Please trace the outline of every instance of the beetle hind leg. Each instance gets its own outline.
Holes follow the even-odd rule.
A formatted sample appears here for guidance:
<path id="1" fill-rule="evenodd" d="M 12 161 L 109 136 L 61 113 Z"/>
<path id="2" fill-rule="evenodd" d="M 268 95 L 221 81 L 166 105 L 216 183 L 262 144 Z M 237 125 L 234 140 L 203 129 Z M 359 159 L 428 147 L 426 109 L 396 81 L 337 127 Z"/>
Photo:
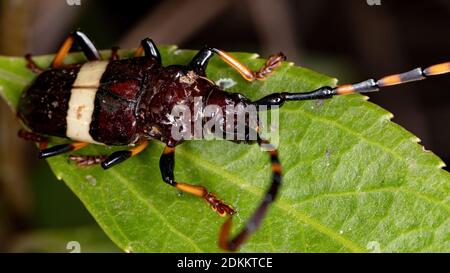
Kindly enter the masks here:
<path id="1" fill-rule="evenodd" d="M 75 162 L 77 166 L 82 167 L 91 166 L 100 164 L 106 160 L 108 156 L 104 155 L 97 155 L 93 156 L 89 155 L 70 155 L 68 159 L 69 161 L 73 161 Z"/>
<path id="2" fill-rule="evenodd" d="M 57 145 L 47 148 L 48 142 L 48 138 L 45 137 L 39 134 L 21 129 L 18 132 L 18 137 L 28 141 L 38 142 L 39 146 L 39 158 L 41 159 L 50 157 L 58 155 L 64 153 L 77 150 L 83 148 L 88 145 L 88 143 L 82 142 L 76 142 L 65 144 Z"/>
<path id="3" fill-rule="evenodd" d="M 25 55 L 26 63 L 26 67 L 33 72 L 37 74 L 41 74 L 45 69 L 40 67 L 40 66 L 36 64 L 32 58 L 31 54 L 27 54 Z"/>
<path id="4" fill-rule="evenodd" d="M 72 151 L 75 151 L 85 147 L 90 143 L 80 142 L 74 142 L 72 143 L 64 144 L 53 146 L 49 148 L 44 149 L 39 151 L 39 158 L 42 159 L 58 155 Z"/>
<path id="5" fill-rule="evenodd" d="M 63 60 L 67 55 L 72 47 L 75 43 L 79 46 L 89 61 L 101 60 L 100 54 L 92 42 L 83 32 L 79 31 L 75 31 L 70 33 L 64 41 L 56 54 L 52 63 L 51 67 L 54 68 L 61 66 Z"/>
<path id="6" fill-rule="evenodd" d="M 18 132 L 18 137 L 28 141 L 32 141 L 38 143 L 39 145 L 39 149 L 42 150 L 46 148 L 48 144 L 48 138 L 45 137 L 41 135 L 21 129 Z"/>

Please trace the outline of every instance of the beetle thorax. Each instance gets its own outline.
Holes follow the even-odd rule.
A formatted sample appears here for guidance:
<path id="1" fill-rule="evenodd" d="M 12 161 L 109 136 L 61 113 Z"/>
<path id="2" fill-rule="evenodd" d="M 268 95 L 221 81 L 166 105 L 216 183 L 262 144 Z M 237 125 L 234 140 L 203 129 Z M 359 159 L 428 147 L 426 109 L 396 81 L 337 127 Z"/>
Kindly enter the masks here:
<path id="1" fill-rule="evenodd" d="M 170 66 L 165 68 L 161 68 L 158 72 L 149 76 L 144 92 L 137 110 L 143 125 L 142 131 L 147 137 L 161 140 L 166 143 L 175 145 L 177 142 L 171 136 L 171 129 L 176 121 L 173 114 L 174 107 L 179 106 L 183 106 L 189 108 L 192 113 L 192 117 L 196 117 L 194 111 L 195 102 L 201 100 L 203 103 L 210 93 L 212 89 L 216 88 L 213 82 L 189 69 L 185 66 Z"/>

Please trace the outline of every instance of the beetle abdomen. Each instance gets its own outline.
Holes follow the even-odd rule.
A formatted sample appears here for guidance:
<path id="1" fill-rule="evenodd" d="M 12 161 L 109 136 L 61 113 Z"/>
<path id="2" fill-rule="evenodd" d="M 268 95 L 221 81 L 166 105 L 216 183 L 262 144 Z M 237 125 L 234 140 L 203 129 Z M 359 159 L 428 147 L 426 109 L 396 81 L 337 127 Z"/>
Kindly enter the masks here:
<path id="1" fill-rule="evenodd" d="M 105 61 L 95 61 L 77 65 L 72 65 L 61 68 L 48 70 L 39 75 L 31 87 L 23 94 L 19 104 L 19 116 L 30 129 L 37 133 L 55 136 L 66 137 L 78 141 L 93 143 L 101 143 L 109 145 L 123 145 L 130 144 L 136 141 L 140 135 L 138 122 L 135 109 L 139 97 L 142 91 L 142 86 L 149 69 L 153 68 L 155 62 L 148 58 L 134 58 L 109 62 Z"/>
<path id="2" fill-rule="evenodd" d="M 66 118 L 69 106 L 69 101 L 71 97 L 71 89 L 80 69 L 81 65 L 72 65 L 59 69 L 53 69 L 45 71 L 36 79 L 32 86 L 23 93 L 19 102 L 18 109 L 18 116 L 25 124 L 30 129 L 34 132 L 42 134 L 62 137 L 66 137 L 67 125 Z"/>

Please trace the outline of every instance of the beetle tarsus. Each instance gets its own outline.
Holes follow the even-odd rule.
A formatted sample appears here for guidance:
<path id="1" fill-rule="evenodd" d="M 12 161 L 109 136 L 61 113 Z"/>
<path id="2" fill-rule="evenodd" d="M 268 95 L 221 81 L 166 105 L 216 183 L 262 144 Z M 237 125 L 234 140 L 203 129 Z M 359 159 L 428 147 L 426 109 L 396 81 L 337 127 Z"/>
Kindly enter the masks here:
<path id="1" fill-rule="evenodd" d="M 220 216 L 224 217 L 228 215 L 230 216 L 235 214 L 237 212 L 236 211 L 232 206 L 227 204 L 223 201 L 217 198 L 215 194 L 211 193 L 208 192 L 203 198 L 211 207 L 213 211 L 217 212 Z"/>
<path id="2" fill-rule="evenodd" d="M 33 72 L 37 74 L 41 74 L 45 69 L 42 68 L 36 64 L 32 58 L 32 55 L 30 54 L 26 54 L 25 57 L 27 63 L 26 66 L 29 69 Z"/>
<path id="3" fill-rule="evenodd" d="M 266 62 L 258 71 L 254 73 L 255 78 L 259 80 L 263 80 L 267 78 L 274 70 L 282 64 L 282 62 L 286 60 L 286 56 L 283 53 L 279 52 L 280 53 L 269 56 Z"/>
<path id="4" fill-rule="evenodd" d="M 103 155 L 89 156 L 91 155 L 70 155 L 68 159 L 70 160 L 68 161 L 74 161 L 78 167 L 84 167 L 96 165 L 100 164 L 104 161 L 106 160 L 107 156 Z"/>

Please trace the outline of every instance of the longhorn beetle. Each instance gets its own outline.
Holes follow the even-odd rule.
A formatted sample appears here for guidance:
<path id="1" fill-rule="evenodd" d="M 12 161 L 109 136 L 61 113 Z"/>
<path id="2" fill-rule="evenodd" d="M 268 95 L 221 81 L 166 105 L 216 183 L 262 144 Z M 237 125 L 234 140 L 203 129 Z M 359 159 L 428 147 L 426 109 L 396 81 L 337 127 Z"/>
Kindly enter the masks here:
<path id="1" fill-rule="evenodd" d="M 211 57 L 215 54 L 241 74 L 246 81 L 263 80 L 286 59 L 282 53 L 270 56 L 264 65 L 257 71 L 252 71 L 230 55 L 219 49 L 206 46 L 198 52 L 188 65 L 180 65 L 162 66 L 160 53 L 151 39 L 147 38 L 142 40 L 133 58 L 119 60 L 117 48 L 113 48 L 110 60 L 102 60 L 98 51 L 86 35 L 79 31 L 75 31 L 66 38 L 55 56 L 50 68 L 43 70 L 27 55 L 27 67 L 39 75 L 33 83 L 22 95 L 18 107 L 18 116 L 30 131 L 20 130 L 19 137 L 40 143 L 39 158 L 45 158 L 80 149 L 91 143 L 109 145 L 131 145 L 128 150 L 117 151 L 108 156 L 92 156 L 70 155 L 69 159 L 82 166 L 98 164 L 107 169 L 143 151 L 151 139 L 158 139 L 166 144 L 160 159 L 160 169 L 164 182 L 180 190 L 202 198 L 221 216 L 228 216 L 221 229 L 219 236 L 219 246 L 226 250 L 234 251 L 259 227 L 269 206 L 275 199 L 282 181 L 282 170 L 276 149 L 268 149 L 272 168 L 272 182 L 263 199 L 245 226 L 235 237 L 231 238 L 230 233 L 234 209 L 204 187 L 176 181 L 174 174 L 174 159 L 175 147 L 184 141 L 174 139 L 171 135 L 171 128 L 173 121 L 168 118 L 173 107 L 181 101 L 186 102 L 192 108 L 192 97 L 203 97 L 202 104 L 206 106 L 214 104 L 224 109 L 228 105 L 280 106 L 289 101 L 327 99 L 340 95 L 378 91 L 382 87 L 420 80 L 431 76 L 450 72 L 450 62 L 430 66 L 424 69 L 418 68 L 404 73 L 387 76 L 378 80 L 370 79 L 359 83 L 343 85 L 336 87 L 325 86 L 309 92 L 289 93 L 273 93 L 255 101 L 250 100 L 241 94 L 226 92 L 206 77 L 205 71 Z M 89 61 L 79 64 L 62 65 L 63 60 L 74 44 L 78 45 Z M 53 136 L 70 138 L 73 142 L 47 148 L 47 136 Z M 271 145 L 257 134 L 257 140 L 245 139 L 240 142 Z M 248 124 L 248 130 L 259 131 Z"/>

